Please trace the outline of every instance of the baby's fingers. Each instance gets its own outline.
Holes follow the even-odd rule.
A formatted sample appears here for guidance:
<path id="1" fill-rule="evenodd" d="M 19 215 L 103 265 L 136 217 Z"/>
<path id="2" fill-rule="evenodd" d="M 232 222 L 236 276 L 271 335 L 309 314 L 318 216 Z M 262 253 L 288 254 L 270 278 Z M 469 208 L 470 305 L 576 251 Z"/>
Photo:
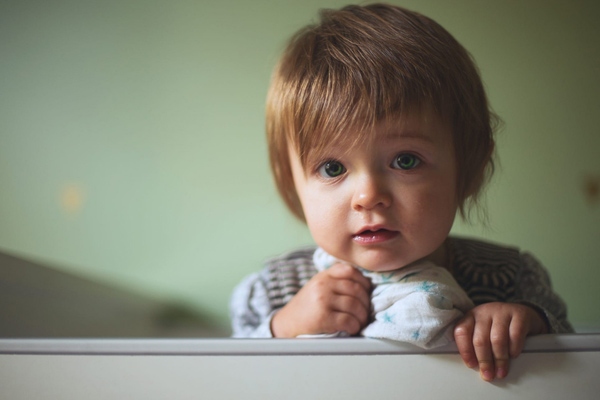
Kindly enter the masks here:
<path id="1" fill-rule="evenodd" d="M 371 281 L 355 268 L 349 265 L 339 263 L 326 270 L 329 275 L 333 278 L 340 280 L 350 280 L 355 282 L 360 285 L 365 292 L 371 292 Z"/>
<path id="2" fill-rule="evenodd" d="M 470 368 L 476 367 L 478 364 L 477 359 L 473 345 L 473 335 L 475 324 L 475 320 L 473 314 L 468 312 L 457 324 L 454 330 L 455 341 L 460 354 L 465 364 Z"/>
<path id="3" fill-rule="evenodd" d="M 352 318 L 358 322 L 359 326 L 349 330 L 342 326 L 337 326 L 338 330 L 345 330 L 351 334 L 357 333 L 368 322 L 369 316 L 369 306 L 365 306 L 360 300 L 352 296 L 337 296 L 333 299 L 331 307 L 333 311 L 350 315 Z M 346 320 L 342 321 L 346 323 Z"/>
<path id="4" fill-rule="evenodd" d="M 525 344 L 525 339 L 529 332 L 530 328 L 530 323 L 528 318 L 527 320 L 527 315 L 528 309 L 523 306 L 522 313 L 517 313 L 513 315 L 510 326 L 509 330 L 510 342 L 510 357 L 515 358 L 519 356 Z M 530 310 L 534 313 L 536 311 Z"/>
<path id="5" fill-rule="evenodd" d="M 496 375 L 494 360 L 490 337 L 492 325 L 491 319 L 480 319 L 476 323 L 473 334 L 473 345 L 479 366 L 481 378 L 487 381 L 492 381 Z"/>
<path id="6" fill-rule="evenodd" d="M 495 369 L 495 376 L 499 378 L 503 378 L 507 376 L 510 362 L 509 347 L 509 330 L 510 320 L 499 319 L 494 321 L 491 328 L 490 339 L 493 354 Z"/>
<path id="7" fill-rule="evenodd" d="M 483 379 L 487 381 L 494 380 L 495 374 L 494 360 L 490 340 L 491 320 L 486 318 L 480 318 L 476 321 L 473 312 L 468 312 L 457 324 L 454 331 L 455 340 L 460 354 L 466 365 L 471 368 L 479 365 L 480 374 Z"/>
<path id="8" fill-rule="evenodd" d="M 368 310 L 370 307 L 370 294 L 364 289 L 362 285 L 352 280 L 343 280 L 339 279 L 333 284 L 332 289 L 335 294 L 342 297 L 345 296 L 350 296 L 355 298 L 361 302 L 362 307 Z"/>
<path id="9" fill-rule="evenodd" d="M 327 333 L 338 332 L 345 332 L 351 335 L 356 335 L 361 331 L 362 327 L 361 322 L 357 319 L 355 315 L 346 313 L 338 312 L 334 312 L 331 317 L 333 324 L 333 328 Z"/>

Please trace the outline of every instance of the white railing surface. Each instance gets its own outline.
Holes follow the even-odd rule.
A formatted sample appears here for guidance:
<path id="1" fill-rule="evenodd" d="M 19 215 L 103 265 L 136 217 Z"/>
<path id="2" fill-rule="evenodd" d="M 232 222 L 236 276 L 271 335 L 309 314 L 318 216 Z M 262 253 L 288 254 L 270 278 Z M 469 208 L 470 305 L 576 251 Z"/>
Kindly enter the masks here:
<path id="1" fill-rule="evenodd" d="M 569 335 L 546 335 L 529 338 L 523 354 L 512 362 L 509 377 L 489 383 L 482 381 L 477 372 L 464 366 L 453 344 L 441 348 L 425 351 L 407 344 L 362 338 L 328 339 L 20 339 L 0 339 L 0 399 L 108 399 L 112 398 L 147 399 L 369 399 L 385 398 L 390 399 L 504 399 L 512 398 L 535 399 L 596 399 L 600 390 L 600 380 L 596 373 L 600 366 L 600 334 Z"/>

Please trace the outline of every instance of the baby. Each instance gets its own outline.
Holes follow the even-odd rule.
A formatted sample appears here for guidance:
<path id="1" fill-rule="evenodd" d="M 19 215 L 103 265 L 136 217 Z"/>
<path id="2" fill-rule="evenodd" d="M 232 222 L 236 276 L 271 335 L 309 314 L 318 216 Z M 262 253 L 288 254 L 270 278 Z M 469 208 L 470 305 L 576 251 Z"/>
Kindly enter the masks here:
<path id="1" fill-rule="evenodd" d="M 319 270 L 315 267 L 315 246 L 294 251 L 268 261 L 264 271 L 245 278 L 232 294 L 231 315 L 234 337 L 293 337 L 346 332 L 352 336 L 366 331 L 372 322 L 374 283 L 361 270 L 384 274 L 422 263 L 446 270 L 475 305 L 460 318 L 451 331 L 466 366 L 479 368 L 482 378 L 489 381 L 507 376 L 510 359 L 518 356 L 528 335 L 571 331 L 563 301 L 552 291 L 547 272 L 534 257 L 517 249 L 448 236 L 457 213 L 466 218 L 493 172 L 495 114 L 491 113 L 478 71 L 468 52 L 442 27 L 427 17 L 395 6 L 374 4 L 322 11 L 320 23 L 306 27 L 293 36 L 275 69 L 267 101 L 267 135 L 271 166 L 279 193 L 293 214 L 306 223 L 317 246 L 334 260 L 345 260 Z"/>

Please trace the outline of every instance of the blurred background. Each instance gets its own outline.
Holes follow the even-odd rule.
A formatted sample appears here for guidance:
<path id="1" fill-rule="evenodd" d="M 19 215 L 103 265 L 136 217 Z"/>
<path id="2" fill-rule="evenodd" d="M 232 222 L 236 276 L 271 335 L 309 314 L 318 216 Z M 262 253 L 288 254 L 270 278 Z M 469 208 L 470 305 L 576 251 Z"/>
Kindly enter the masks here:
<path id="1" fill-rule="evenodd" d="M 245 275 L 261 269 L 264 259 L 312 241 L 306 228 L 287 213 L 273 188 L 264 140 L 264 102 L 272 69 L 289 35 L 317 18 L 318 9 L 345 6 L 348 1 L 255 1 L 133 0 L 78 1 L 0 0 L 0 271 L 0 336 L 49 336 L 172 335 L 211 336 L 228 335 L 228 299 L 233 288 Z M 500 166 L 488 191 L 489 228 L 456 221 L 454 233 L 518 246 L 535 254 L 549 270 L 556 290 L 567 301 L 571 320 L 579 332 L 600 331 L 600 134 L 596 120 L 600 109 L 600 2 L 579 0 L 478 1 L 410 0 L 391 2 L 428 15 L 445 27 L 472 53 L 479 66 L 493 107 L 505 122 L 497 138 Z"/>

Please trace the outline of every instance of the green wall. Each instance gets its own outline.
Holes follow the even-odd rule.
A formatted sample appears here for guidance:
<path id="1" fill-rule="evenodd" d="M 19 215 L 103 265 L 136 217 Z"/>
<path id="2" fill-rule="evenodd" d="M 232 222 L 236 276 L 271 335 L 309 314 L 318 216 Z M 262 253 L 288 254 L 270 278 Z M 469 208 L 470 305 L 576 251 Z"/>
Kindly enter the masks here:
<path id="1" fill-rule="evenodd" d="M 318 8 L 344 6 L 346 1 L 130 1 L 35 1 L 1 0 L 0 5 L 0 250 L 49 263 L 74 273 L 165 298 L 178 299 L 215 315 L 226 325 L 229 292 L 243 276 L 260 269 L 264 258 L 312 241 L 305 228 L 290 217 L 272 187 L 265 148 L 263 113 L 270 72 L 286 39 L 301 26 L 315 19 Z M 569 304 L 571 319 L 580 329 L 600 329 L 600 251 L 600 200 L 586 197 L 584 189 L 600 179 L 600 137 L 595 119 L 600 108 L 600 6 L 594 1 L 475 1 L 411 0 L 397 3 L 433 17 L 457 37 L 478 61 L 492 104 L 506 123 L 498 138 L 500 166 L 488 194 L 490 229 L 456 223 L 455 232 L 516 245 L 533 252 L 549 268 L 556 288 Z"/>

